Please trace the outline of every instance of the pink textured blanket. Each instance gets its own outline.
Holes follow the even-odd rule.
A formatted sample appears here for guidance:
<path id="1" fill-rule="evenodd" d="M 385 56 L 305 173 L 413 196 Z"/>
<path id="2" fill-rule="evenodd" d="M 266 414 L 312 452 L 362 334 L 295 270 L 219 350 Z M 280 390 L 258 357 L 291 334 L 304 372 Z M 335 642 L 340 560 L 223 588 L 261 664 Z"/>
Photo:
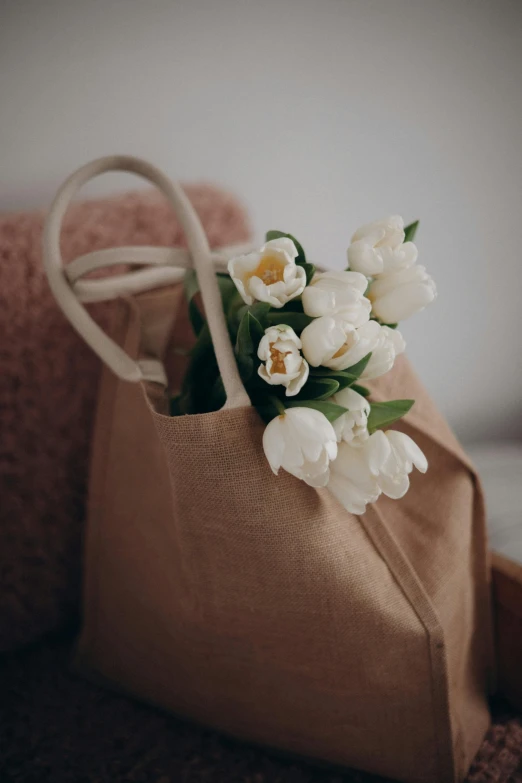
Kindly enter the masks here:
<path id="1" fill-rule="evenodd" d="M 0 651 L 31 641 L 75 614 L 81 577 L 80 555 L 89 444 L 100 363 L 79 338 L 57 308 L 49 291 L 41 262 L 42 213 L 0 215 L 0 643 Z M 114 198 L 74 204 L 65 220 L 62 243 L 65 262 L 89 251 L 120 245 L 184 245 L 183 236 L 169 205 L 156 192 L 143 191 Z M 189 186 L 186 190 L 200 216 L 212 247 L 246 241 L 249 232 L 244 212 L 234 198 L 210 186 Z M 108 302 L 90 308 L 102 327 L 110 326 L 112 307 Z"/>

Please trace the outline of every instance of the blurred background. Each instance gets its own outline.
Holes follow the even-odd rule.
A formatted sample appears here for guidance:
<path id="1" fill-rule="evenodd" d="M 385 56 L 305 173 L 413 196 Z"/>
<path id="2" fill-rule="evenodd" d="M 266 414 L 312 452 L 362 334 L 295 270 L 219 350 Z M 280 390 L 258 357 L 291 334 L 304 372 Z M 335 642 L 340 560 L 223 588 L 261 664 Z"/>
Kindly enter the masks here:
<path id="1" fill-rule="evenodd" d="M 145 157 L 184 181 L 209 181 L 231 190 L 247 205 L 257 240 L 271 227 L 294 233 L 319 264 L 342 269 L 351 234 L 361 224 L 394 212 L 422 222 L 417 237 L 420 259 L 437 281 L 440 297 L 431 308 L 402 325 L 410 357 L 433 396 L 465 443 L 522 439 L 522 260 L 521 256 L 522 192 L 522 4 L 517 0 L 419 2 L 415 0 L 304 0 L 138 1 L 2 0 L 0 30 L 0 210 L 47 206 L 60 182 L 80 164 L 101 155 L 119 151 Z M 92 194 L 142 186 L 128 178 L 105 177 L 85 192 Z"/>

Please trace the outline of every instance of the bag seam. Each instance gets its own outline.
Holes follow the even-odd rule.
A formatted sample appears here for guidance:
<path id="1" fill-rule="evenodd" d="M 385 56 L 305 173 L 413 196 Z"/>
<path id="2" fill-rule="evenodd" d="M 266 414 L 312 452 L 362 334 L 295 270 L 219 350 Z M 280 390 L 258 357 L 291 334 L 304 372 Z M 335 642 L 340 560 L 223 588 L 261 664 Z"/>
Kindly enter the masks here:
<path id="1" fill-rule="evenodd" d="M 449 782 L 456 779 L 455 761 L 449 709 L 447 665 L 443 631 L 440 621 L 433 605 L 414 569 L 385 523 L 378 509 L 373 505 L 359 518 L 375 549 L 385 562 L 414 613 L 422 625 L 426 634 L 430 666 L 431 692 L 433 726 L 436 749 L 439 780 Z"/>

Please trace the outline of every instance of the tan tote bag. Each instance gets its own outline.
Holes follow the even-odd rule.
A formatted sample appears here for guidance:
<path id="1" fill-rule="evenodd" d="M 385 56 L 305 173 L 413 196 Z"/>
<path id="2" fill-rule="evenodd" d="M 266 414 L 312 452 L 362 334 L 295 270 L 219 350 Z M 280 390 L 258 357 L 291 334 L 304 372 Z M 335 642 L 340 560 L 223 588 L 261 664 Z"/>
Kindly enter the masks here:
<path id="1" fill-rule="evenodd" d="M 180 188 L 151 166 L 131 158 L 113 157 L 87 165 L 68 180 L 54 202 L 45 230 L 45 261 L 51 286 L 66 315 L 105 363 L 93 436 L 85 565 L 84 618 L 77 658 L 81 670 L 146 701 L 246 740 L 336 764 L 359 768 L 410 783 L 448 783 L 462 781 L 488 727 L 487 689 L 491 674 L 490 616 L 483 501 L 478 481 L 463 451 L 404 359 L 371 386 L 373 400 L 413 397 L 417 403 L 400 428 L 416 439 L 431 464 L 426 476 L 413 475 L 411 490 L 399 503 L 383 496 L 360 518 L 347 513 L 326 489 L 314 489 L 286 473 L 274 477 L 262 450 L 263 425 L 241 384 L 222 311 L 213 260 L 198 219 Z M 147 177 L 165 193 L 185 230 L 189 250 L 124 248 L 78 259 L 64 271 L 59 248 L 60 223 L 71 197 L 88 178 L 108 170 L 129 170 Z M 163 361 L 180 301 L 179 268 L 194 264 L 228 400 L 222 410 L 200 415 L 168 417 Z M 118 294 L 118 331 L 109 338 L 91 319 L 80 300 L 94 299 Z M 120 262 L 138 263 L 140 269 L 107 281 L 80 279 L 94 268 Z"/>

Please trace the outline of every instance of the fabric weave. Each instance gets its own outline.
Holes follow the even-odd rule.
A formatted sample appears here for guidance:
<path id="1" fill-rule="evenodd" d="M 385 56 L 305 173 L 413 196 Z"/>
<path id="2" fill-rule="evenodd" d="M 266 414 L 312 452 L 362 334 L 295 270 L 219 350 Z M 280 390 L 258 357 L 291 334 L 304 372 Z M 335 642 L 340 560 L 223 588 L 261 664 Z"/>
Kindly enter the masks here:
<path id="1" fill-rule="evenodd" d="M 389 374 L 371 384 L 374 399 L 415 397 L 417 405 L 400 427 L 417 440 L 431 463 L 426 476 L 414 475 L 409 494 L 398 503 L 383 497 L 360 518 L 347 513 L 326 490 L 315 490 L 287 474 L 272 475 L 261 446 L 263 426 L 254 408 L 245 407 L 192 416 L 168 418 L 143 385 L 126 383 L 103 370 L 92 454 L 85 593 L 85 618 L 77 665 L 148 701 L 242 738 L 413 783 L 462 781 L 490 723 L 486 697 L 491 661 L 490 626 L 483 505 L 477 480 L 461 448 L 403 358 Z M 140 357 L 140 331 L 153 319 L 164 321 L 179 300 L 175 288 L 144 295 L 119 305 L 118 341 L 132 357 Z"/>

